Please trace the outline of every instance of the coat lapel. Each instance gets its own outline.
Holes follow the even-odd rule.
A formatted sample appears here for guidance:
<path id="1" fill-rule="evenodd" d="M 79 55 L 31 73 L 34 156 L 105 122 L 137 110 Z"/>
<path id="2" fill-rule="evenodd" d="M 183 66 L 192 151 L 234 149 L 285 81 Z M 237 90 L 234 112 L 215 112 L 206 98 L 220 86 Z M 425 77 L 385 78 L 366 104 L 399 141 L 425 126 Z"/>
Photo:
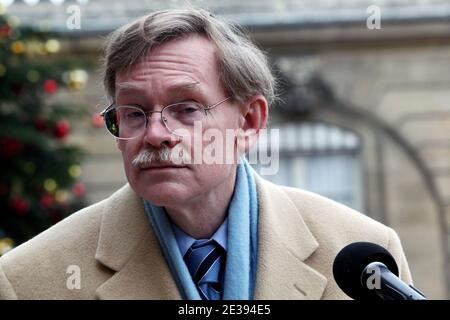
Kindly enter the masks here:
<path id="1" fill-rule="evenodd" d="M 258 239 L 259 237 L 257 276 L 255 292 L 255 299 L 311 299 L 316 300 L 321 298 L 327 283 L 326 277 L 312 268 L 305 262 L 314 252 L 318 247 L 318 243 L 310 231 L 297 208 L 281 188 L 263 179 L 255 173 L 255 178 L 258 192 L 259 212 Z"/>
<path id="2" fill-rule="evenodd" d="M 96 253 L 96 259 L 105 266 L 115 272 L 112 276 L 97 289 L 96 294 L 101 299 L 181 299 L 178 290 L 159 246 L 158 241 L 150 227 L 144 209 L 142 201 L 127 184 L 127 185 L 109 198 L 106 202 L 101 225 L 99 240 Z"/>

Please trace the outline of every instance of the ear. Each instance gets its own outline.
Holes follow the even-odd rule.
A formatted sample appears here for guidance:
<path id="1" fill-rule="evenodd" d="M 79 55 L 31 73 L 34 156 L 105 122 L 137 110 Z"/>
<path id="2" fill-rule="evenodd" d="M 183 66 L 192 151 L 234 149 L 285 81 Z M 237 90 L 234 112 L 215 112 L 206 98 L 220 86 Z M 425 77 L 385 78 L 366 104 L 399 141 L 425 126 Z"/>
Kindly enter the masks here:
<path id="1" fill-rule="evenodd" d="M 240 154 L 243 154 L 249 150 L 256 142 L 260 133 L 260 130 L 266 127 L 268 116 L 268 106 L 267 101 L 264 96 L 260 95 L 251 97 L 242 107 L 239 127 L 239 131 L 237 135 L 237 147 Z"/>

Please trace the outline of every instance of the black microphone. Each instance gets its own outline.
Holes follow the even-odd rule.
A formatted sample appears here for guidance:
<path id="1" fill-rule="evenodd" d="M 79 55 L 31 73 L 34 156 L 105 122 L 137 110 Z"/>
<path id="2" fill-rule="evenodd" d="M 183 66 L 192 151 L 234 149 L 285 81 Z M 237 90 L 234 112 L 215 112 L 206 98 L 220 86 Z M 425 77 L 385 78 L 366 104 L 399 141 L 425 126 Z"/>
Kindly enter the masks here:
<path id="1" fill-rule="evenodd" d="M 408 285 L 398 278 L 399 271 L 395 260 L 389 252 L 384 248 L 376 244 L 368 242 L 355 242 L 344 247 L 337 255 L 334 261 L 333 268 L 333 275 L 338 285 L 347 295 L 356 300 L 423 300 L 427 298 L 422 293 L 412 286 Z"/>

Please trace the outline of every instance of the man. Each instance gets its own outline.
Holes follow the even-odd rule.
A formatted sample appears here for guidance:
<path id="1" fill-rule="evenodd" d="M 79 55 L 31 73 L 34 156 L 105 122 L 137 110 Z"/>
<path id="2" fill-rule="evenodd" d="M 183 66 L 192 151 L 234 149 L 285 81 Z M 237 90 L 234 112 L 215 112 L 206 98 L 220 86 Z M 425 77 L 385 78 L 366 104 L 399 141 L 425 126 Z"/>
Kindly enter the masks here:
<path id="1" fill-rule="evenodd" d="M 367 241 L 380 244 L 391 252 L 399 266 L 401 278 L 410 284 L 411 277 L 399 239 L 393 230 L 333 201 L 301 190 L 275 185 L 263 179 L 252 170 L 243 156 L 255 142 L 268 117 L 268 106 L 274 99 L 274 80 L 264 55 L 237 30 L 202 10 L 172 10 L 153 13 L 119 29 L 110 36 L 106 47 L 104 84 L 112 103 L 103 113 L 108 130 L 114 135 L 123 158 L 128 184 L 107 199 L 78 212 L 0 258 L 0 297 L 6 299 L 317 299 L 347 299 L 332 277 L 332 264 L 335 256 L 344 245 L 357 241 Z M 204 151 L 214 143 L 218 146 L 211 162 Z M 220 147 L 231 142 L 233 148 L 222 153 Z"/>

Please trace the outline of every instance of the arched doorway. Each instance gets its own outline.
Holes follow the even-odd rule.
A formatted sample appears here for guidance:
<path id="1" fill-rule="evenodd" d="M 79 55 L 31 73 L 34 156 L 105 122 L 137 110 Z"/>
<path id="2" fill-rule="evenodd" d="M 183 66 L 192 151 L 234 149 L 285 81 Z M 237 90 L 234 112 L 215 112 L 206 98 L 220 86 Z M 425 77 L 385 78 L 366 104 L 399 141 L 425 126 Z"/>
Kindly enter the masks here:
<path id="1" fill-rule="evenodd" d="M 300 188 L 317 193 L 360 211 L 364 208 L 363 186 L 360 161 L 361 140 L 359 136 L 348 129 L 320 121 L 307 121 L 303 122 L 281 122 L 271 125 L 270 130 L 278 130 L 278 142 L 273 140 L 267 144 L 267 132 L 261 138 L 261 142 L 258 147 L 274 149 L 274 142 L 278 144 L 276 148 L 279 163 L 278 170 L 269 174 L 264 174 L 263 165 L 259 162 L 253 164 L 254 168 L 267 179 L 277 184 Z M 263 152 L 271 153 L 272 159 L 275 155 L 273 150 L 267 150 Z M 255 148 L 252 152 L 256 152 Z"/>

